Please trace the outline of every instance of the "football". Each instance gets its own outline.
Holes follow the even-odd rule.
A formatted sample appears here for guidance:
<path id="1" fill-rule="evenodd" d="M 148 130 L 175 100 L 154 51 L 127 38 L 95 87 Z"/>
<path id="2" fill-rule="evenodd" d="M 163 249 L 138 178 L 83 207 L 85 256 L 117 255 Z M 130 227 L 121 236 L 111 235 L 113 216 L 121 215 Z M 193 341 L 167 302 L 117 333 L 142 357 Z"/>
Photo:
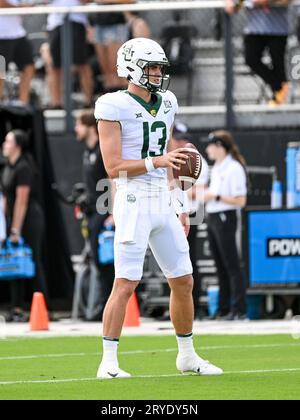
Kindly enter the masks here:
<path id="1" fill-rule="evenodd" d="M 202 165 L 202 159 L 200 153 L 192 143 L 188 143 L 184 148 L 185 150 L 185 154 L 189 157 L 185 164 L 180 166 L 180 170 L 173 169 L 173 174 L 176 184 L 183 190 L 187 190 L 191 188 L 195 183 L 199 177 L 201 173 Z"/>

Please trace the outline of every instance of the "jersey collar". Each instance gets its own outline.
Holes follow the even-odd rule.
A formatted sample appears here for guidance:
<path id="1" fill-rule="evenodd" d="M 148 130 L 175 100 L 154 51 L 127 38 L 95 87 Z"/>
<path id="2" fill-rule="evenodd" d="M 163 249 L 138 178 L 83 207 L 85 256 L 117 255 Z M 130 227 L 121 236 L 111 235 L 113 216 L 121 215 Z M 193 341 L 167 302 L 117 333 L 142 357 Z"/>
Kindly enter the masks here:
<path id="1" fill-rule="evenodd" d="M 142 106 L 146 109 L 148 113 L 150 113 L 154 119 L 157 115 L 159 111 L 162 101 L 162 97 L 160 94 L 156 93 L 155 94 L 157 98 L 157 100 L 154 104 L 145 102 L 142 98 L 128 91 L 125 92 L 128 94 Z"/>

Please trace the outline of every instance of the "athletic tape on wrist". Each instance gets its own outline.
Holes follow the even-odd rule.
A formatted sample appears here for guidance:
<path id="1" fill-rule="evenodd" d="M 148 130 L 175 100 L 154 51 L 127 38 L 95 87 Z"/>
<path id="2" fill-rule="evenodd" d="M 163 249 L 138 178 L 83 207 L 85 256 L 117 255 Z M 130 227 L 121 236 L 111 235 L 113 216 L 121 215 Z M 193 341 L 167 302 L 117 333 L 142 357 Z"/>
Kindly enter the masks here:
<path id="1" fill-rule="evenodd" d="M 147 157 L 145 160 L 145 166 L 147 170 L 147 172 L 150 172 L 155 170 L 155 168 L 153 164 L 153 158 L 151 157 Z"/>

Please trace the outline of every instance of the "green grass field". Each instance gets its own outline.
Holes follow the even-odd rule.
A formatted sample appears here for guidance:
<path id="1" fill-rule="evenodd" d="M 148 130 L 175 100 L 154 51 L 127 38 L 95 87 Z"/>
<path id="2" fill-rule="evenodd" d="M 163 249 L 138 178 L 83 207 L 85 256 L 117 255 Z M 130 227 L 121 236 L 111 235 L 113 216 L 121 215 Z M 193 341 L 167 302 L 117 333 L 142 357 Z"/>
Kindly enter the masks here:
<path id="1" fill-rule="evenodd" d="M 18 339 L 0 340 L 0 400 L 17 399 L 63 399 L 126 400 L 154 399 L 187 400 L 218 399 L 300 399 L 300 341 L 293 340 L 291 336 L 207 336 L 194 338 L 195 345 L 200 355 L 223 368 L 226 373 L 221 377 L 201 377 L 192 375 L 183 376 L 175 368 L 176 348 L 176 341 L 174 337 L 165 336 L 159 337 L 123 337 L 120 344 L 120 366 L 132 374 L 134 378 L 119 380 L 94 380 L 100 359 L 101 343 L 100 339 L 83 337 L 74 338 Z"/>

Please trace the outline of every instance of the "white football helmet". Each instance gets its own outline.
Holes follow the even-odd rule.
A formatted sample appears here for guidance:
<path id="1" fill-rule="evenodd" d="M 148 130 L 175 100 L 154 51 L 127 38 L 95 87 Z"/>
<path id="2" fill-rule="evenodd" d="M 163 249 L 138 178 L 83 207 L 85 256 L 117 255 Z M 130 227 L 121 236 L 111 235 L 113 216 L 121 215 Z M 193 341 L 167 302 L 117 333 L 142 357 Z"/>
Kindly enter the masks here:
<path id="1" fill-rule="evenodd" d="M 166 70 L 169 65 L 169 62 L 162 47 L 156 42 L 152 40 L 144 38 L 136 38 L 128 41 L 123 44 L 118 51 L 117 58 L 117 69 L 119 77 L 125 77 L 129 81 L 138 86 L 145 88 L 151 92 L 165 92 L 169 85 L 169 75 L 166 74 Z M 147 67 L 153 65 L 160 65 L 162 74 L 159 78 L 160 82 L 157 84 L 149 81 L 149 73 L 145 72 Z"/>

